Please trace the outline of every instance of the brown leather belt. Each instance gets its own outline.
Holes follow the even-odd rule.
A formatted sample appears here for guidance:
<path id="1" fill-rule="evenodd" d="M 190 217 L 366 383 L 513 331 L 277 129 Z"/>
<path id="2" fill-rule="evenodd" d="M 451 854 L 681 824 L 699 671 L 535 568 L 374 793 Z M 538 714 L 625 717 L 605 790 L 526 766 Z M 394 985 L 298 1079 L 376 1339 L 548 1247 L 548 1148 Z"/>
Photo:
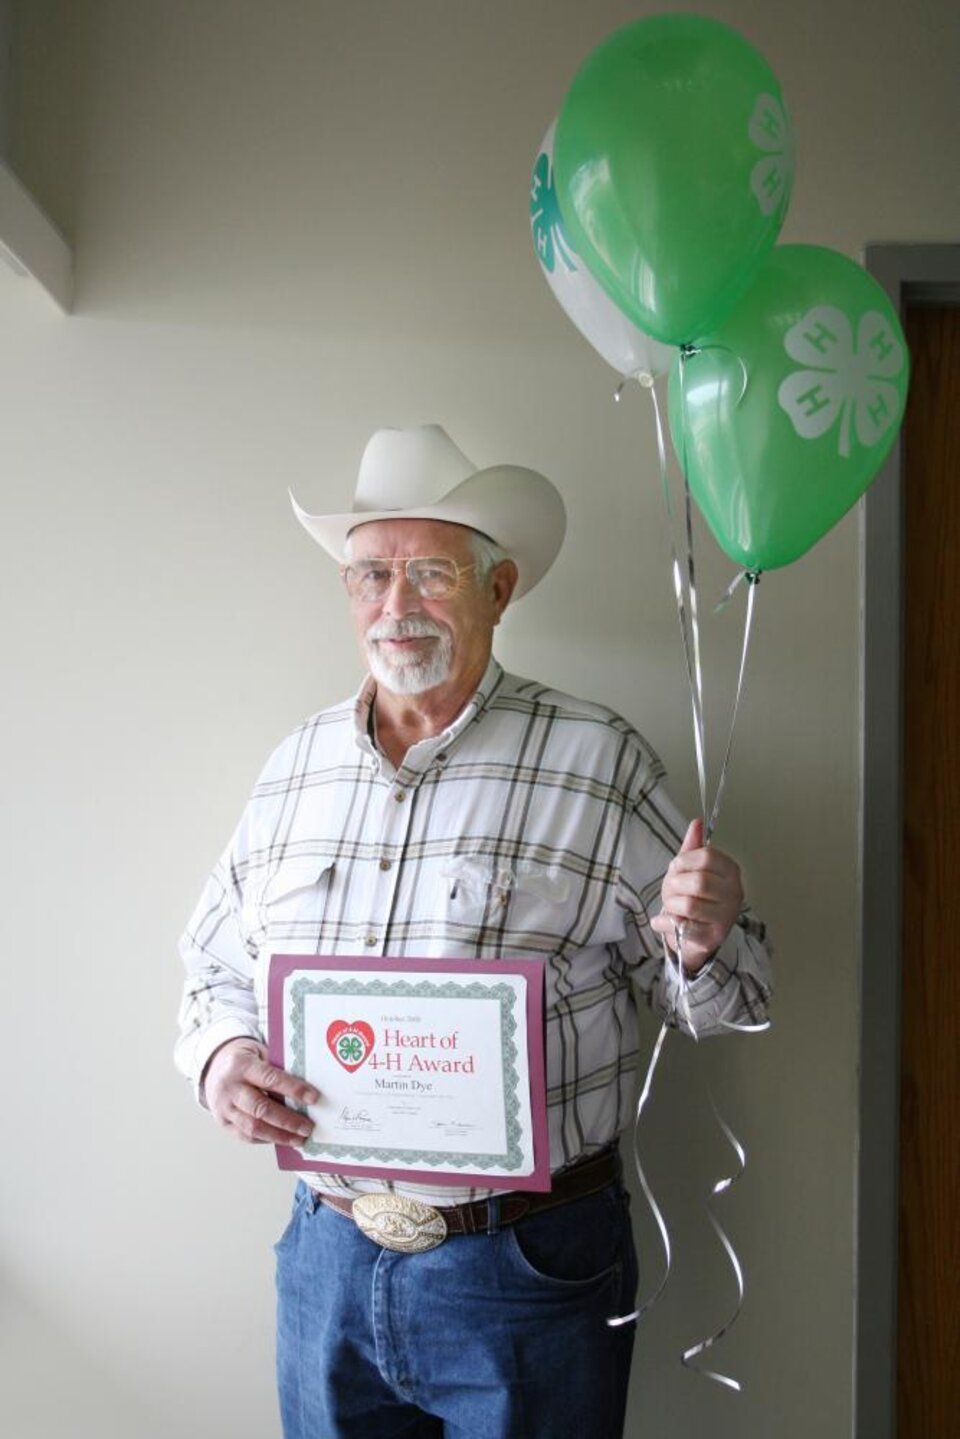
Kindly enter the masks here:
<path id="1" fill-rule="evenodd" d="M 324 1205 L 353 1220 L 375 1243 L 402 1252 L 416 1252 L 434 1247 L 449 1236 L 485 1233 L 491 1225 L 490 1201 L 482 1200 L 456 1206 L 432 1206 L 389 1191 L 365 1195 L 356 1200 L 325 1194 L 317 1194 Z M 551 1190 L 546 1192 L 510 1192 L 497 1196 L 499 1203 L 499 1226 L 512 1224 L 524 1217 L 597 1193 L 620 1177 L 621 1168 L 618 1149 L 608 1148 L 575 1164 L 553 1176 Z"/>

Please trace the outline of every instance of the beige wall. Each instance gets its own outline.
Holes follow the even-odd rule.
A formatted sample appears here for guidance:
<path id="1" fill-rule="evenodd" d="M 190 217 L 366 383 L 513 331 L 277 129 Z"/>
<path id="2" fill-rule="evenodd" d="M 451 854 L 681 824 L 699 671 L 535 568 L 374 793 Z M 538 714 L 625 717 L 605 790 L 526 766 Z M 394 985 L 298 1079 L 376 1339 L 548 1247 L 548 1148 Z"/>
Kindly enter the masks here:
<path id="1" fill-rule="evenodd" d="M 347 504 L 363 440 L 376 425 L 440 419 L 479 463 L 508 459 L 545 469 L 568 499 L 571 540 L 552 574 L 504 623 L 500 656 L 510 666 L 617 705 L 648 734 L 667 760 L 680 801 L 694 805 L 692 744 L 655 478 L 653 433 L 639 395 L 613 406 L 614 376 L 570 327 L 541 280 L 529 246 L 525 197 L 531 160 L 581 58 L 638 7 L 610 0 L 378 0 L 43 0 L 20 4 L 21 58 L 12 159 L 77 245 L 78 305 L 69 320 L 0 266 L 3 515 L 7 1092 L 0 1256 L 5 1364 L 0 1403 L 4 1431 L 18 1439 L 273 1435 L 271 1249 L 290 1191 L 269 1153 L 232 1146 L 193 1108 L 168 1059 L 178 990 L 177 935 L 269 746 L 306 713 L 347 693 L 359 675 L 334 571 L 289 517 L 286 485 L 317 510 Z M 720 842 L 743 858 L 753 899 L 775 931 L 779 977 L 776 1029 L 765 1038 L 668 1052 L 644 1144 L 678 1247 L 674 1284 L 641 1331 L 629 1432 L 647 1438 L 711 1433 L 717 1439 L 839 1439 L 850 1434 L 857 991 L 858 520 L 852 515 L 799 564 L 766 578 Z M 700 2 L 758 44 L 781 79 L 799 133 L 799 176 L 785 237 L 858 253 L 866 239 L 956 239 L 960 224 L 956 169 L 960 51 L 953 1 Z M 751 1153 L 748 1174 L 722 1208 L 748 1270 L 747 1307 L 717 1361 L 745 1382 L 740 1398 L 683 1373 L 676 1355 L 726 1316 L 731 1287 L 699 1208 L 705 1185 L 729 1160 L 705 1113 L 704 1072 Z M 709 680 L 720 699 L 733 681 L 736 615 L 708 623 Z M 703 594 L 718 594 L 730 566 L 705 551 Z M 648 1286 L 660 1262 L 642 1215 Z"/>

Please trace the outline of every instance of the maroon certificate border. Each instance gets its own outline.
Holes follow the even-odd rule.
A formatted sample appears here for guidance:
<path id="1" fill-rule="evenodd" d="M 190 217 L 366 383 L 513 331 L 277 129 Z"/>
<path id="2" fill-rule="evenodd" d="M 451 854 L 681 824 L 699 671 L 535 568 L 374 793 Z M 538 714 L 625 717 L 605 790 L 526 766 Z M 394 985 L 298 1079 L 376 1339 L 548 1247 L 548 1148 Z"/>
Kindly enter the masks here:
<path id="1" fill-rule="evenodd" d="M 309 1160 L 291 1146 L 275 1145 L 279 1169 L 303 1172 L 312 1171 L 451 1186 L 548 1192 L 551 1185 L 546 1104 L 544 1033 L 544 959 L 510 959 L 490 961 L 439 958 L 299 955 L 273 954 L 269 964 L 267 1003 L 268 1054 L 271 1062 L 283 1068 L 285 1051 L 283 986 L 292 971 L 384 971 L 420 974 L 515 974 L 525 979 L 529 1093 L 534 1157 L 534 1169 L 527 1175 L 509 1176 L 439 1169 L 417 1170 L 348 1165 L 338 1161 Z"/>

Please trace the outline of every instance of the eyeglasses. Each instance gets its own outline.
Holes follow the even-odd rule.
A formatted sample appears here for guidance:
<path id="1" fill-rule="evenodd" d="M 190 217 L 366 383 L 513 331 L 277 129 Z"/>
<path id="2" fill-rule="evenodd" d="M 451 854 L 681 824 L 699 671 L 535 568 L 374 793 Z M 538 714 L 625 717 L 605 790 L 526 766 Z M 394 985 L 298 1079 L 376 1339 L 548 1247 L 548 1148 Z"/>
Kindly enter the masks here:
<path id="1" fill-rule="evenodd" d="M 461 576 L 476 568 L 476 564 L 462 565 L 447 557 L 414 557 L 403 560 L 374 558 L 350 562 L 340 569 L 350 599 L 362 603 L 372 603 L 384 599 L 393 584 L 395 574 L 402 571 L 408 582 L 421 597 L 433 600 L 448 599 L 459 589 Z"/>

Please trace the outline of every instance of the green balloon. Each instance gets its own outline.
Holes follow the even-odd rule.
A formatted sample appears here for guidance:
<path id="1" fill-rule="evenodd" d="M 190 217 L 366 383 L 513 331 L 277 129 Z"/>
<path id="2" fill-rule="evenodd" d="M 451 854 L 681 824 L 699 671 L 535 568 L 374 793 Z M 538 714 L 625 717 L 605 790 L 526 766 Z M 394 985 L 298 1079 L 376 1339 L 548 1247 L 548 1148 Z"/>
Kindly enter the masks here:
<path id="1" fill-rule="evenodd" d="M 817 246 L 787 245 L 776 248 L 764 263 L 751 288 L 717 328 L 704 334 L 671 371 L 669 398 L 671 435 L 692 493 L 719 544 L 735 562 L 753 571 L 786 565 L 801 556 L 850 509 L 879 470 L 894 441 L 905 411 L 910 359 L 898 317 L 884 290 L 859 265 L 836 251 Z"/>
<path id="2" fill-rule="evenodd" d="M 586 61 L 572 83 L 559 116 L 555 144 L 556 185 L 563 218 L 576 251 L 617 305 L 641 329 L 666 343 L 683 344 L 729 309 L 775 242 L 787 210 L 793 178 L 793 135 L 778 82 L 761 55 L 735 31 L 714 20 L 679 13 L 638 21 L 612 34 Z"/>

